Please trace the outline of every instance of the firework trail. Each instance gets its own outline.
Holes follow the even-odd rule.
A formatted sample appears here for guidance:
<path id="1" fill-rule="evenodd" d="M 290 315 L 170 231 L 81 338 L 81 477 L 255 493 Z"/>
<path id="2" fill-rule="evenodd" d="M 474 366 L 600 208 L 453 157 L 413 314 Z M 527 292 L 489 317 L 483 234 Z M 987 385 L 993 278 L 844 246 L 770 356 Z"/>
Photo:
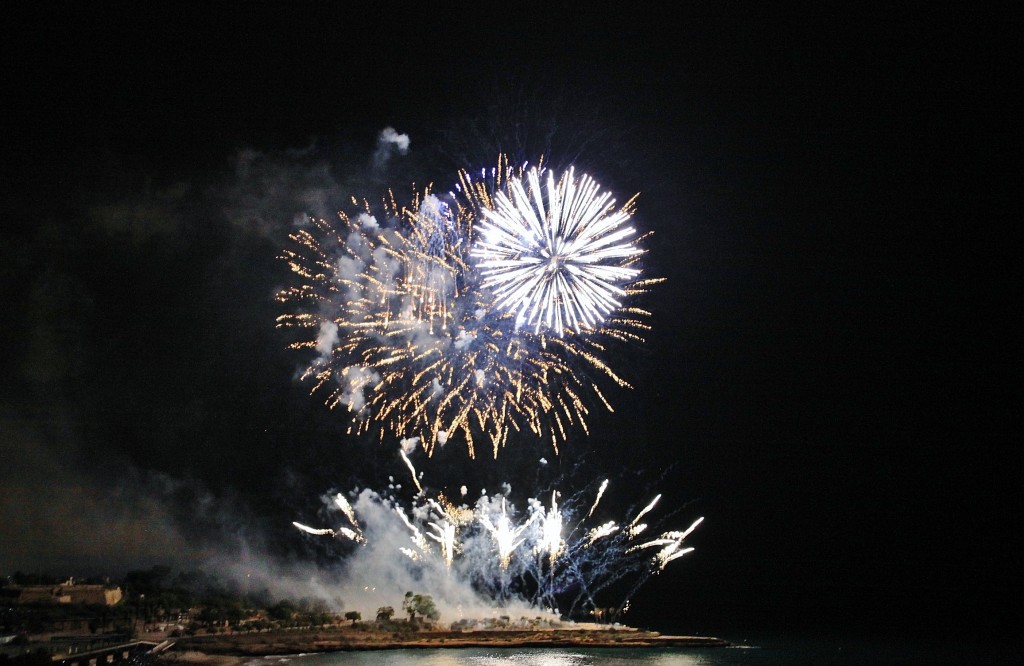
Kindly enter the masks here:
<path id="1" fill-rule="evenodd" d="M 587 431 L 587 418 L 594 404 L 613 410 L 598 383 L 630 387 L 602 358 L 611 342 L 641 342 L 649 313 L 627 303 L 660 279 L 642 279 L 638 263 L 643 253 L 630 222 L 634 200 L 619 209 L 591 178 L 568 171 L 560 177 L 540 167 L 513 169 L 502 159 L 498 166 L 475 177 L 463 171 L 454 190 L 441 197 L 428 188 L 401 206 L 390 192 L 379 205 L 353 200 L 355 212 L 340 212 L 338 224 L 316 219 L 292 235 L 293 246 L 282 254 L 299 283 L 280 291 L 277 299 L 291 310 L 277 319 L 277 327 L 298 329 L 301 338 L 290 346 L 314 354 L 302 376 L 330 407 L 345 406 L 353 417 L 349 432 L 391 436 L 422 447 L 428 456 L 458 433 L 472 458 L 482 437 L 495 457 L 514 435 L 549 440 L 556 453 L 574 427 Z"/>
<path id="2" fill-rule="evenodd" d="M 606 489 L 607 489 L 608 481 L 609 480 L 605 479 L 599 488 L 594 501 L 586 517 L 590 517 L 593 513 L 601 499 Z"/>

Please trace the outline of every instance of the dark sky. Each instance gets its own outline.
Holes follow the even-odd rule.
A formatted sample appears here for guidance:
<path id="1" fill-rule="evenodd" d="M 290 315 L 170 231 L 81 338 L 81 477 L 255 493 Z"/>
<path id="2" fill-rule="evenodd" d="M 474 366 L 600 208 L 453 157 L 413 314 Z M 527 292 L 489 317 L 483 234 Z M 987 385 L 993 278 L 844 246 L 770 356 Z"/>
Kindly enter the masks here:
<path id="1" fill-rule="evenodd" d="M 271 296 L 289 277 L 278 256 L 296 212 L 328 216 L 347 200 L 453 178 L 457 168 L 490 164 L 501 150 L 583 165 L 624 198 L 639 191 L 637 224 L 653 231 L 647 267 L 667 280 L 647 300 L 654 328 L 646 343 L 613 359 L 637 387 L 565 448 L 554 467 L 594 478 L 627 470 L 646 492 L 663 492 L 684 518 L 707 518 L 691 541 L 697 550 L 646 586 L 634 601 L 636 623 L 677 622 L 680 630 L 709 633 L 781 623 L 895 629 L 1001 625 L 1003 608 L 1021 592 L 1017 553 L 1007 546 L 1020 525 L 1021 356 L 1014 319 L 1022 293 L 1008 231 L 1018 225 L 1019 164 L 1010 162 L 1020 108 L 1010 104 L 1016 46 L 1000 36 L 1011 20 L 930 6 L 895 14 L 811 4 L 787 9 L 693 2 L 665 13 L 632 5 L 541 9 L 513 5 L 415 10 L 387 2 L 353 9 L 348 3 L 105 5 L 48 3 L 6 23 L 2 40 L 5 125 L 0 283 L 3 299 L 0 401 L 0 572 L 95 573 L 199 561 L 228 542 L 255 542 L 299 558 L 288 523 L 329 487 L 372 483 L 404 472 L 393 453 L 345 437 L 343 416 L 329 412 L 292 378 L 300 362 L 272 323 L 279 310 Z M 549 448 L 525 442 L 493 462 L 442 461 L 447 472 L 520 480 Z M 379 170 L 370 164 L 378 133 L 388 125 L 411 137 L 410 151 Z"/>

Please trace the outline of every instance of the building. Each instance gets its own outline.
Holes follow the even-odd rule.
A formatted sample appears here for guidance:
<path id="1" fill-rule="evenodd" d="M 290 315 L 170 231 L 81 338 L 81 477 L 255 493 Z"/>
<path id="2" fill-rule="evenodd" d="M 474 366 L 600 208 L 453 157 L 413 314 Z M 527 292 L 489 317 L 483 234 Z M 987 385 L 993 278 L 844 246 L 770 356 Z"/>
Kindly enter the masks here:
<path id="1" fill-rule="evenodd" d="M 120 587 L 95 584 L 76 584 L 71 580 L 66 583 L 55 585 L 31 585 L 7 587 L 0 589 L 0 596 L 12 604 L 80 604 L 114 606 L 122 600 L 123 594 Z"/>

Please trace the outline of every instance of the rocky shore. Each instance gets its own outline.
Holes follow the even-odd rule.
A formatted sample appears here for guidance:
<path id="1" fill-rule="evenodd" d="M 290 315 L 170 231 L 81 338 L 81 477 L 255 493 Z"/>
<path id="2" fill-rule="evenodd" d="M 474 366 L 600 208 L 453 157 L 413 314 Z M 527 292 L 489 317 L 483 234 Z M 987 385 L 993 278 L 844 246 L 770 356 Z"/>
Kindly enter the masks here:
<path id="1" fill-rule="evenodd" d="M 208 666 L 233 666 L 257 657 L 320 652 L 393 649 L 495 647 L 591 647 L 596 648 L 635 647 L 725 647 L 729 642 L 715 637 L 663 635 L 659 633 L 628 628 L 579 628 L 524 630 L 469 630 L 465 631 L 429 630 L 390 632 L 369 628 L 350 627 L 334 630 L 286 631 L 244 634 L 228 634 L 177 638 L 158 654 L 159 661 L 166 664 L 198 664 Z"/>

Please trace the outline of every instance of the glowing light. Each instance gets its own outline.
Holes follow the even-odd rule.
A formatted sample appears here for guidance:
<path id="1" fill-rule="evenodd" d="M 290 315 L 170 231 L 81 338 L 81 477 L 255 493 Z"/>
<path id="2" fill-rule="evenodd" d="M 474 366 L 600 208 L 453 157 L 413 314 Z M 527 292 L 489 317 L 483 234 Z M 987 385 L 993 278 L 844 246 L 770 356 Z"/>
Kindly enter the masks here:
<path id="1" fill-rule="evenodd" d="M 399 451 L 400 456 L 410 471 L 412 479 L 418 490 L 422 493 L 423 489 L 417 477 L 416 471 L 404 448 Z"/>
<path id="2" fill-rule="evenodd" d="M 332 529 L 328 528 L 313 528 L 297 522 L 292 522 L 293 525 L 300 530 L 313 535 L 326 535 L 335 536 L 336 532 Z"/>
<path id="3" fill-rule="evenodd" d="M 591 529 L 587 537 L 588 544 L 597 540 L 615 533 L 618 529 L 618 525 L 613 521 L 609 521 L 601 525 Z"/>
<path id="4" fill-rule="evenodd" d="M 359 542 L 364 540 L 362 535 L 348 528 L 340 527 L 336 529 L 326 528 L 315 528 L 296 522 L 291 523 L 301 531 L 315 535 L 343 536 L 353 541 Z"/>
<path id="5" fill-rule="evenodd" d="M 659 538 L 632 547 L 626 552 L 633 552 L 654 547 L 661 547 L 654 559 L 658 566 L 658 570 L 662 569 L 670 562 L 694 550 L 693 548 L 682 548 L 682 542 L 703 520 L 703 516 L 694 522 L 690 527 L 683 531 L 664 532 Z"/>
<path id="6" fill-rule="evenodd" d="M 429 525 L 434 532 L 428 535 L 440 544 L 443 558 L 446 566 L 450 568 L 455 552 L 455 542 L 456 530 L 455 526 L 447 521 L 443 521 L 439 524 L 431 521 Z"/>
<path id="7" fill-rule="evenodd" d="M 646 530 L 647 526 L 646 524 L 638 524 L 639 520 L 653 509 L 662 496 L 659 494 L 642 510 L 637 514 L 627 527 L 631 536 L 635 536 Z"/>

